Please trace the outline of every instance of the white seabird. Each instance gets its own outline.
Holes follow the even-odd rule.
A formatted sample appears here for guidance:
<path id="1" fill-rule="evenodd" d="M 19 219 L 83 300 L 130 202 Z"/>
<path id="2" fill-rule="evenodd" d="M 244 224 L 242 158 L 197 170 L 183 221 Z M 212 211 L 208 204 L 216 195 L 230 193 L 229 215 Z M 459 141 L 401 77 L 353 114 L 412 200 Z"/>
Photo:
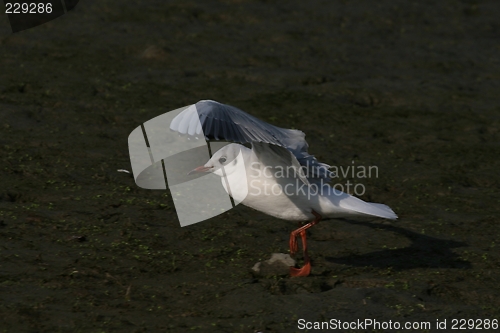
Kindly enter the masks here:
<path id="1" fill-rule="evenodd" d="M 301 235 L 304 257 L 304 266 L 300 268 L 290 267 L 291 276 L 308 276 L 312 267 L 307 253 L 306 230 L 324 219 L 360 216 L 369 216 L 390 219 L 397 219 L 397 215 L 386 205 L 367 202 L 331 187 L 328 183 L 333 175 L 327 164 L 318 162 L 314 156 L 308 154 L 304 133 L 298 130 L 280 128 L 262 121 L 234 107 L 213 101 L 205 100 L 195 104 L 196 108 L 188 108 L 175 117 L 171 122 L 170 129 L 186 135 L 199 135 L 203 132 L 206 139 L 226 140 L 240 143 L 232 143 L 215 152 L 205 165 L 196 168 L 190 172 L 210 172 L 222 177 L 222 184 L 227 193 L 237 201 L 256 210 L 281 219 L 308 223 L 291 232 L 289 245 L 291 254 L 295 254 L 298 250 L 297 237 Z M 251 143 L 251 149 L 246 147 L 241 143 Z M 241 162 L 245 167 L 241 169 Z"/>

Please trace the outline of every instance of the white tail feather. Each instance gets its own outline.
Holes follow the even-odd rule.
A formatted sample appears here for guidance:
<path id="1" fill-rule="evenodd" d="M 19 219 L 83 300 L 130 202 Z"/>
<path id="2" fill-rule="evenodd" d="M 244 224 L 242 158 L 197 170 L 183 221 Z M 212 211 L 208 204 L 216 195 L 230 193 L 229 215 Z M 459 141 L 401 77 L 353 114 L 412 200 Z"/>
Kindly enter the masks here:
<path id="1" fill-rule="evenodd" d="M 398 217 L 391 208 L 386 205 L 377 203 L 369 203 L 350 195 L 331 188 L 328 196 L 323 196 L 323 198 L 327 197 L 329 202 L 333 205 L 328 210 L 325 215 L 332 217 L 344 213 L 358 214 L 390 219 L 397 219 Z"/>

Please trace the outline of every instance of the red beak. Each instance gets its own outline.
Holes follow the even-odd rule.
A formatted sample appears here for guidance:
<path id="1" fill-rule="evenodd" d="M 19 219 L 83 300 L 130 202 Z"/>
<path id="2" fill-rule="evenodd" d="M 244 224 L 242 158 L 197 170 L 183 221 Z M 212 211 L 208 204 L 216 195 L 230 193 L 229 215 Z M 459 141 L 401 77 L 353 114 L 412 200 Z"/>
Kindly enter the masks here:
<path id="1" fill-rule="evenodd" d="M 195 174 L 193 173 L 207 172 L 211 169 L 213 168 L 211 167 L 200 166 L 196 168 L 189 172 L 188 175 Z"/>

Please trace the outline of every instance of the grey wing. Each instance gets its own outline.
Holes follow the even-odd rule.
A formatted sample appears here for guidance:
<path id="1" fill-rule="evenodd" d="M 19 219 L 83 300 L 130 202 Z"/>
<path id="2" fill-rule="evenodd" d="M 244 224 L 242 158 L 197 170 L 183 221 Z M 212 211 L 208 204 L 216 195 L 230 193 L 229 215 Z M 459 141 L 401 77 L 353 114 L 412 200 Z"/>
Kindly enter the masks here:
<path id="1" fill-rule="evenodd" d="M 303 132 L 298 130 L 281 128 L 267 123 L 235 107 L 210 100 L 202 100 L 184 110 L 171 121 L 170 129 L 180 133 L 195 136 L 203 134 L 207 140 L 223 140 L 244 143 L 262 142 L 277 145 L 288 149 L 296 158 L 301 165 L 306 167 L 308 178 L 312 181 L 328 181 L 336 175 L 327 169 L 331 166 L 318 162 L 315 157 L 307 152 L 308 146 Z"/>
<path id="2" fill-rule="evenodd" d="M 255 154 L 260 162 L 264 164 L 265 166 L 269 166 L 274 168 L 279 167 L 283 168 L 283 171 L 287 173 L 290 167 L 292 168 L 296 176 L 305 184 L 309 186 L 310 184 L 304 172 L 303 167 L 298 161 L 291 151 L 281 146 L 266 143 L 258 142 L 252 142 L 252 149 Z"/>

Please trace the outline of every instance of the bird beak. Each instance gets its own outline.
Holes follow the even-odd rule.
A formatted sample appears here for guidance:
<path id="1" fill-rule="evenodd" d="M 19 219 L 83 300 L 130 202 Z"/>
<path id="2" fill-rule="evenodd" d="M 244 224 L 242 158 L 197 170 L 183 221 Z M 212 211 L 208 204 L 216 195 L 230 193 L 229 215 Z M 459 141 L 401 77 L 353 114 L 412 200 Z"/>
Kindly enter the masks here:
<path id="1" fill-rule="evenodd" d="M 196 173 L 205 172 L 209 172 L 212 167 L 211 167 L 200 166 L 196 168 L 189 172 L 188 175 L 190 175 Z"/>

